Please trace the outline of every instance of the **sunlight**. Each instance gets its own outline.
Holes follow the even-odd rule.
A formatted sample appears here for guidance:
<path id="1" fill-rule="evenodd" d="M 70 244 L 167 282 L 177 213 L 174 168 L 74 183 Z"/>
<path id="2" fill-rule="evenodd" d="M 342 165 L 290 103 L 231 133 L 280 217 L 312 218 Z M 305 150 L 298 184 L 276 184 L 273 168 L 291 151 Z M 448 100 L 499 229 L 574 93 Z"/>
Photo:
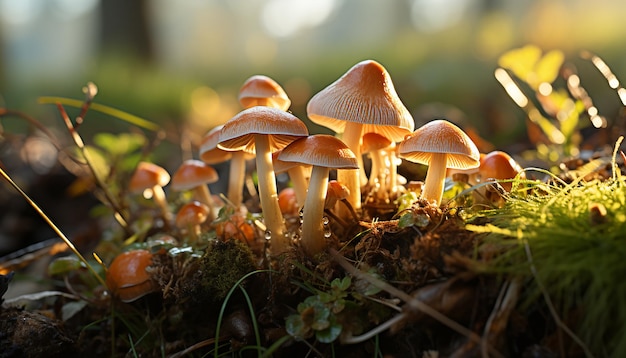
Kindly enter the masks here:
<path id="1" fill-rule="evenodd" d="M 418 30 L 426 32 L 435 32 L 443 30 L 455 24 L 460 21 L 471 5 L 471 0 L 413 0 L 411 8 L 411 19 L 413 24 Z"/>
<path id="2" fill-rule="evenodd" d="M 264 27 L 268 34 L 274 37 L 281 38 L 289 37 L 306 28 L 316 27 L 324 22 L 332 12 L 336 4 L 336 0 L 270 0 L 265 3 L 261 12 L 261 20 Z"/>

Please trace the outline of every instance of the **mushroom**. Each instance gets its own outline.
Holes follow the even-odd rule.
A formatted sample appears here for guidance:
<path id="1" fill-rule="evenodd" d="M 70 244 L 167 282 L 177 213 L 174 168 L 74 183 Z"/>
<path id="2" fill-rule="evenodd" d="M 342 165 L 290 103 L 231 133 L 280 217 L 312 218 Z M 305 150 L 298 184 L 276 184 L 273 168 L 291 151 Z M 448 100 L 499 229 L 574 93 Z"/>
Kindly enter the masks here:
<path id="1" fill-rule="evenodd" d="M 274 169 L 276 174 L 287 172 L 288 174 L 296 194 L 297 202 L 298 207 L 302 207 L 304 204 L 309 183 L 310 174 L 311 170 L 311 166 L 305 165 L 295 162 L 286 162 L 279 159 L 278 157 L 281 151 L 277 151 L 272 154 L 272 158 Z"/>
<path id="2" fill-rule="evenodd" d="M 340 169 L 359 170 L 358 162 L 353 152 L 339 139 L 329 135 L 319 134 L 296 140 L 282 150 L 279 156 L 279 160 L 297 162 L 313 166 L 311 174 L 310 183 L 303 212 L 302 237 L 302 244 L 304 248 L 310 255 L 314 255 L 322 251 L 326 245 L 324 236 L 323 219 L 324 208 L 328 185 L 329 172 L 331 168 Z"/>
<path id="3" fill-rule="evenodd" d="M 152 264 L 152 254 L 146 250 L 133 250 L 119 254 L 111 263 L 106 273 L 106 284 L 111 294 L 118 298 L 123 302 L 131 302 L 159 289 L 157 283 L 153 280 L 145 269 Z"/>
<path id="4" fill-rule="evenodd" d="M 490 179 L 502 180 L 513 179 L 519 175 L 523 178 L 526 177 L 521 167 L 511 156 L 504 152 L 500 151 L 493 151 L 480 158 L 480 165 L 478 169 L 478 181 L 486 181 Z M 499 184 L 508 192 L 510 192 L 512 188 L 512 182 L 504 182 Z"/>
<path id="5" fill-rule="evenodd" d="M 256 153 L 256 163 L 261 206 L 265 223 L 271 237 L 273 252 L 277 254 L 285 252 L 289 246 L 289 240 L 285 235 L 286 229 L 278 203 L 276 182 L 271 153 L 283 148 L 297 138 L 308 136 L 308 129 L 302 121 L 290 113 L 275 108 L 262 106 L 255 106 L 239 113 L 225 123 L 220 133 L 219 147 L 226 150 L 243 150 L 250 153 Z"/>
<path id="6" fill-rule="evenodd" d="M 399 142 L 414 130 L 414 122 L 411 115 L 399 98 L 394 88 L 391 78 L 385 68 L 376 61 L 366 60 L 355 65 L 340 78 L 312 97 L 307 106 L 308 117 L 315 123 L 332 129 L 337 133 L 343 133 L 342 141 L 354 152 L 361 168 L 362 162 L 360 147 L 362 133 L 377 132 L 395 142 Z M 358 210 L 361 206 L 361 192 L 360 188 L 362 179 L 367 178 L 359 178 L 359 172 L 352 171 L 338 170 L 337 174 L 338 180 L 348 187 L 350 194 L 348 200 L 353 207 Z"/>
<path id="7" fill-rule="evenodd" d="M 145 197 L 151 196 L 157 205 L 160 207 L 162 214 L 166 221 L 170 220 L 172 215 L 169 210 L 165 193 L 163 189 L 170 181 L 170 175 L 165 169 L 153 163 L 142 161 L 138 165 L 133 175 L 130 180 L 129 187 L 129 191 L 134 194 L 143 193 Z M 145 192 L 149 190 L 149 194 Z"/>
<path id="8" fill-rule="evenodd" d="M 478 149 L 468 136 L 457 126 L 445 120 L 434 120 L 419 128 L 398 145 L 398 154 L 409 161 L 429 165 L 421 197 L 436 206 L 440 204 L 442 198 L 447 168 L 466 169 L 478 167 L 480 155 Z"/>
<path id="9" fill-rule="evenodd" d="M 290 107 L 291 102 L 284 90 L 279 84 L 269 77 L 262 75 L 254 75 L 246 80 L 240 89 L 238 98 L 240 103 L 245 109 L 257 106 L 266 106 L 280 109 L 285 111 Z"/>
<path id="10" fill-rule="evenodd" d="M 254 156 L 241 150 L 226 151 L 218 147 L 220 132 L 223 126 L 221 125 L 214 128 L 205 135 L 200 145 L 199 154 L 201 160 L 210 165 L 219 163 L 230 160 L 228 189 L 227 192 L 227 197 L 236 208 L 240 208 L 243 200 L 242 192 L 244 185 L 246 170 L 246 160 L 254 158 Z"/>
<path id="11" fill-rule="evenodd" d="M 194 242 L 198 241 L 201 230 L 200 225 L 209 219 L 210 208 L 206 205 L 198 201 L 192 201 L 182 206 L 177 213 L 175 221 L 177 227 L 182 230 L 186 230 Z"/>
<path id="12" fill-rule="evenodd" d="M 216 182 L 219 178 L 215 169 L 199 160 L 189 159 L 183 162 L 174 174 L 172 178 L 171 185 L 172 190 L 180 191 L 193 190 L 195 198 L 209 207 L 208 220 L 211 221 L 215 218 L 215 213 L 214 202 L 207 184 Z"/>

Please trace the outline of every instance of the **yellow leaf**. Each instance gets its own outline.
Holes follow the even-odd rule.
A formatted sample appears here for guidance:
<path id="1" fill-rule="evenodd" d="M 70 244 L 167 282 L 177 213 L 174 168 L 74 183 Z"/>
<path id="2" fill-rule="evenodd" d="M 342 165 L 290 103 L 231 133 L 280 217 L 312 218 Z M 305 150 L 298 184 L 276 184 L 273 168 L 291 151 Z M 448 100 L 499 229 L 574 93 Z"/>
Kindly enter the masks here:
<path id="1" fill-rule="evenodd" d="M 550 83 L 554 82 L 557 77 L 564 60 L 564 55 L 561 51 L 557 50 L 553 50 L 548 52 L 536 63 L 534 71 L 536 74 L 537 87 L 541 83 L 545 82 Z"/>
<path id="2" fill-rule="evenodd" d="M 515 76 L 524 81 L 528 82 L 529 77 L 533 77 L 537 61 L 540 59 L 542 52 L 540 48 L 534 45 L 527 45 L 521 48 L 511 50 L 503 54 L 499 59 L 498 64 L 502 67 L 511 71 Z"/>

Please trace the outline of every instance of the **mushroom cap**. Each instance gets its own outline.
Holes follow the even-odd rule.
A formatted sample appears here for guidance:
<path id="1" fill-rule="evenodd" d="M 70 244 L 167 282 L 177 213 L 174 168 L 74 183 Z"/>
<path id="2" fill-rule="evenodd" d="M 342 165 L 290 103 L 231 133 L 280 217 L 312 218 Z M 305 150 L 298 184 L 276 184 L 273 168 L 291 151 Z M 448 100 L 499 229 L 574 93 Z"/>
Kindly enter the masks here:
<path id="1" fill-rule="evenodd" d="M 202 161 L 193 159 L 189 159 L 184 161 L 174 174 L 171 183 L 171 188 L 178 191 L 189 190 L 204 184 L 216 182 L 219 178 L 216 170 Z"/>
<path id="2" fill-rule="evenodd" d="M 224 150 L 218 147 L 220 132 L 223 126 L 224 125 L 219 125 L 210 130 L 207 134 L 205 134 L 201 142 L 199 150 L 199 155 L 201 160 L 208 164 L 215 164 L 223 162 L 229 160 L 232 156 L 232 152 Z"/>
<path id="3" fill-rule="evenodd" d="M 113 295 L 117 296 L 124 302 L 130 302 L 138 299 L 141 297 L 158 289 L 159 288 L 145 269 L 152 264 L 152 254 L 146 250 L 133 250 L 119 254 L 111 263 L 106 274 L 106 282 L 107 286 Z"/>
<path id="4" fill-rule="evenodd" d="M 401 101 L 396 92 L 390 76 L 384 67 L 374 60 L 366 60 L 357 64 L 350 69 L 340 78 L 312 97 L 307 105 L 307 115 L 315 123 L 330 128 L 338 133 L 344 133 L 346 121 L 360 123 L 364 126 L 363 133 L 376 132 L 381 134 L 393 141 L 400 141 L 414 130 L 414 121 L 410 113 Z"/>
<path id="5" fill-rule="evenodd" d="M 359 169 L 356 155 L 346 146 L 344 142 L 334 136 L 322 134 L 318 134 L 303 138 L 297 139 L 283 149 L 278 157 L 281 161 L 302 163 L 303 164 L 330 168 L 343 169 Z"/>
<path id="6" fill-rule="evenodd" d="M 361 149 L 361 153 L 367 153 L 373 151 L 384 149 L 389 147 L 395 143 L 386 137 L 382 135 L 377 133 L 370 132 L 364 134 L 362 138 Z"/>
<path id="7" fill-rule="evenodd" d="M 208 206 L 198 201 L 192 201 L 182 206 L 177 213 L 175 222 L 177 227 L 182 228 L 186 228 L 190 225 L 199 225 L 206 221 L 210 210 Z"/>
<path id="8" fill-rule="evenodd" d="M 265 106 L 277 108 L 286 111 L 289 107 L 291 102 L 284 90 L 279 84 L 269 77 L 262 75 L 254 75 L 246 80 L 240 89 L 238 98 L 241 105 L 245 108 L 250 108 L 256 106 Z"/>
<path id="9" fill-rule="evenodd" d="M 224 150 L 218 147 L 220 132 L 224 125 L 219 125 L 208 132 L 202 139 L 199 150 L 199 155 L 201 160 L 208 164 L 215 164 L 224 162 L 231 159 L 233 151 Z M 246 160 L 254 158 L 254 154 L 247 153 L 244 157 Z"/>
<path id="10" fill-rule="evenodd" d="M 457 126 L 445 120 L 434 120 L 419 128 L 398 145 L 398 155 L 413 162 L 430 165 L 431 156 L 436 153 L 447 154 L 446 168 L 464 169 L 477 167 L 479 164 L 480 154 L 476 146 L 466 134 Z"/>
<path id="11" fill-rule="evenodd" d="M 296 162 L 284 161 L 278 158 L 283 149 L 272 153 L 272 160 L 275 173 L 282 173 L 286 172 L 295 167 L 300 166 L 304 168 L 305 172 L 310 176 L 311 167 L 312 166 Z"/>
<path id="12" fill-rule="evenodd" d="M 263 106 L 256 106 L 240 112 L 223 125 L 220 135 L 218 147 L 227 150 L 243 150 L 249 153 L 255 153 L 255 145 L 254 134 L 268 135 L 270 147 L 272 152 L 282 149 L 288 144 L 298 138 L 308 136 L 308 130 L 305 124 L 298 118 L 290 113 L 275 108 Z"/>
<path id="13" fill-rule="evenodd" d="M 138 165 L 130 180 L 129 189 L 131 193 L 140 193 L 147 189 L 152 188 L 155 186 L 166 186 L 170 181 L 170 175 L 165 169 L 153 163 L 142 161 Z"/>
<path id="14" fill-rule="evenodd" d="M 499 179 L 513 179 L 523 170 L 521 167 L 511 156 L 504 152 L 500 151 L 493 151 L 481 157 L 480 162 L 479 172 L 482 180 L 487 180 L 488 178 Z"/>

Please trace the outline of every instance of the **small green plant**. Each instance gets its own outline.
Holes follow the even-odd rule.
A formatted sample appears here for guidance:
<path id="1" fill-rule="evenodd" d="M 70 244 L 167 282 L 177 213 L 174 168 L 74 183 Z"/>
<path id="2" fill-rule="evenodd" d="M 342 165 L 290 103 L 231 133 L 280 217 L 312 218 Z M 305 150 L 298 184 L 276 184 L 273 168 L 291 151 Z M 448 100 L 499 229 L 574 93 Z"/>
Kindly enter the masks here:
<path id="1" fill-rule="evenodd" d="M 298 314 L 290 315 L 286 321 L 286 329 L 289 334 L 300 339 L 305 339 L 314 335 L 317 340 L 322 343 L 331 343 L 339 337 L 343 329 L 340 316 L 344 310 L 347 303 L 348 291 L 352 282 L 349 276 L 342 279 L 336 278 L 331 282 L 329 292 L 320 291 L 316 295 L 307 297 L 304 301 L 299 304 L 297 308 Z"/>

